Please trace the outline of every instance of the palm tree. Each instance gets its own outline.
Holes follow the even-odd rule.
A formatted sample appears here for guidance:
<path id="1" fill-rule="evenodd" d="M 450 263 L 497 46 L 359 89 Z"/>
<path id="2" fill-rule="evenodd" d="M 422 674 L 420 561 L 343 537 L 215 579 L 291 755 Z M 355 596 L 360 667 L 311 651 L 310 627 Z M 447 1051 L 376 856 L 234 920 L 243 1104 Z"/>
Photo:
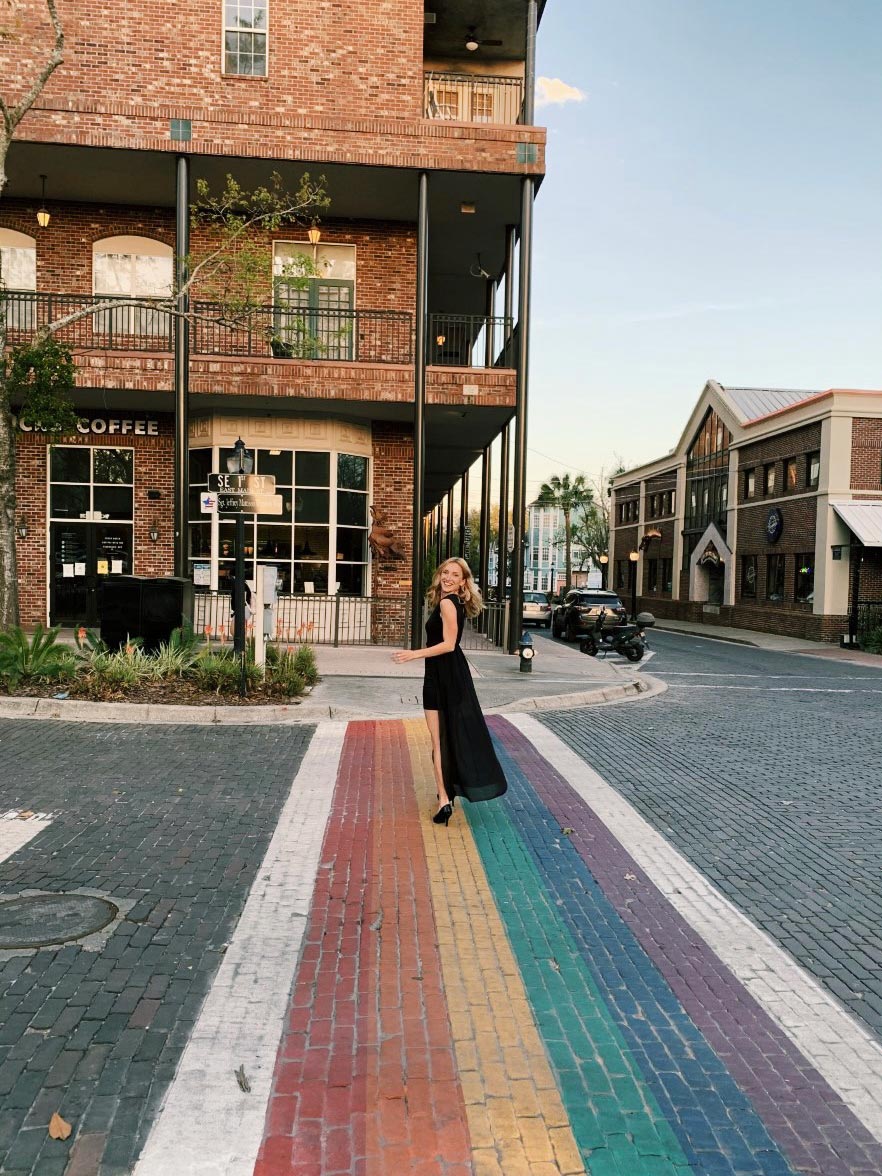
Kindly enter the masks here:
<path id="1" fill-rule="evenodd" d="M 570 474 L 566 473 L 561 476 L 556 474 L 541 486 L 537 500 L 538 504 L 556 507 L 562 511 L 564 517 L 566 590 L 571 586 L 571 517 L 574 511 L 584 512 L 593 502 L 593 493 L 584 476 L 580 474 L 571 479 Z"/>

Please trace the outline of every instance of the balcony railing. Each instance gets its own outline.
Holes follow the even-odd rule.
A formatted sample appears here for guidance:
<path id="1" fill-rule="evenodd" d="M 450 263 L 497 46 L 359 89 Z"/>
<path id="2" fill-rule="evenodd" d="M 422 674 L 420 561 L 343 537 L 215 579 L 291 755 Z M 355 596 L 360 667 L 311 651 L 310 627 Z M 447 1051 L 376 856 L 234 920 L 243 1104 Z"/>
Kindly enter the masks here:
<path id="1" fill-rule="evenodd" d="M 192 306 L 191 354 L 197 355 L 410 364 L 414 356 L 413 316 L 405 312 L 381 310 L 301 309 L 283 305 L 260 307 L 231 317 L 219 303 L 195 302 Z M 84 314 L 58 331 L 55 337 L 74 348 L 97 351 L 172 352 L 175 318 L 159 300 L 116 298 L 102 299 L 105 309 Z M 430 315 L 426 361 L 431 365 L 485 368 L 514 366 L 517 332 L 509 318 L 437 313 Z M 36 330 L 93 305 L 96 298 L 84 295 L 6 291 L 0 293 L 10 345 L 29 341 Z"/>
<path id="2" fill-rule="evenodd" d="M 255 308 L 236 316 L 225 312 L 219 303 L 193 302 L 192 354 L 405 364 L 413 362 L 412 317 L 409 313 L 383 310 L 303 309 L 282 305 Z M 172 351 L 175 317 L 151 299 L 101 298 L 114 304 L 110 308 L 83 315 L 57 332 L 57 338 L 75 348 L 93 350 Z M 8 341 L 13 344 L 30 339 L 35 330 L 92 305 L 100 296 L 5 291 L 1 294 L 5 307 Z"/>
<path id="3" fill-rule="evenodd" d="M 514 349 L 512 339 L 512 322 L 511 318 L 436 313 L 430 316 L 427 362 L 431 365 L 485 368 L 514 366 Z"/>
<path id="4" fill-rule="evenodd" d="M 436 71 L 429 71 L 424 74 L 424 109 L 426 118 L 432 119 L 494 124 L 515 124 L 521 121 L 523 102 L 523 79 L 517 78 Z"/>

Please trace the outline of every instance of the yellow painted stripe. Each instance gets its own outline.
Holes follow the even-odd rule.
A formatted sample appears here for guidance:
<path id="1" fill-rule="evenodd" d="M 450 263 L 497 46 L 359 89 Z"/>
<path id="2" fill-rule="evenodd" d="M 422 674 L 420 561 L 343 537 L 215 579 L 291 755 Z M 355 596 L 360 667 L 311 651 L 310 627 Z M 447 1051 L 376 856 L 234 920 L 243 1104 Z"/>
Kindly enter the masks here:
<path id="1" fill-rule="evenodd" d="M 434 826 L 428 819 L 421 823 L 429 872 L 445 993 L 461 1087 L 464 1094 L 476 1176 L 574 1176 L 585 1172 L 516 963 L 465 816 L 458 807 L 448 828 Z M 427 733 L 422 720 L 405 721 L 418 803 L 425 813 L 433 811 L 435 788 Z"/>

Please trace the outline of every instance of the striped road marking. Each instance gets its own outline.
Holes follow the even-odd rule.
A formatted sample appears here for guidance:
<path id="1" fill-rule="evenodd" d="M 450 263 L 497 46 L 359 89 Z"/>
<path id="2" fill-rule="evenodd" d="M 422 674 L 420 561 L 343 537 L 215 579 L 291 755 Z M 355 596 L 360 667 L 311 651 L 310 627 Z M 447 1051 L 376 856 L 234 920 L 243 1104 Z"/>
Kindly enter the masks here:
<path id="1" fill-rule="evenodd" d="M 811 977 L 785 951 L 727 900 L 607 783 L 548 729 L 528 715 L 511 715 L 507 718 L 587 803 L 646 874 L 650 881 L 704 940 L 877 1140 L 882 1141 L 882 1047 Z"/>
<path id="2" fill-rule="evenodd" d="M 295 779 L 229 947 L 196 1024 L 161 1111 L 134 1172 L 138 1176 L 251 1176 L 261 1142 L 277 1048 L 309 910 L 347 725 L 327 721 L 318 726 Z M 251 1085 L 250 1094 L 241 1091 L 234 1074 L 241 1065 Z"/>

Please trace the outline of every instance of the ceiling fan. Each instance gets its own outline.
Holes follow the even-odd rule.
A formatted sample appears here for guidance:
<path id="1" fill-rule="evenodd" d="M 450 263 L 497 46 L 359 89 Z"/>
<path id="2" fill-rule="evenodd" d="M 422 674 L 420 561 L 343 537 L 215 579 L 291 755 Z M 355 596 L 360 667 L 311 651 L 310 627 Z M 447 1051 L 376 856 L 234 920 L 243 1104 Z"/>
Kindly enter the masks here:
<path id="1" fill-rule="evenodd" d="M 473 52 L 477 50 L 480 46 L 501 46 L 503 41 L 495 39 L 479 39 L 476 35 L 476 31 L 475 26 L 469 26 L 468 33 L 465 43 L 466 50 Z"/>

